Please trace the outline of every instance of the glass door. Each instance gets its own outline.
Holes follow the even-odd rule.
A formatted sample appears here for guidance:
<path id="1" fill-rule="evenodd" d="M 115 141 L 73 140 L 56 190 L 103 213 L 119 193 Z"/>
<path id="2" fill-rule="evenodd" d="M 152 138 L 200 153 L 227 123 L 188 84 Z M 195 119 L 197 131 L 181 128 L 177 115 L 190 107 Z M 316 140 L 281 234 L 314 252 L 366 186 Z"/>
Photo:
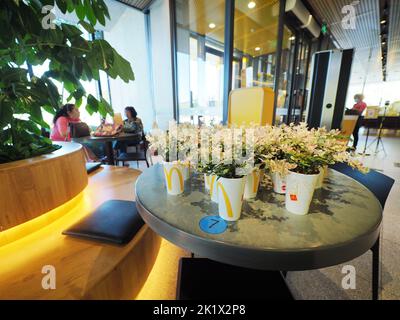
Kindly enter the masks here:
<path id="1" fill-rule="evenodd" d="M 288 118 L 291 94 L 292 90 L 293 74 L 295 64 L 296 44 L 296 36 L 295 31 L 291 29 L 285 25 L 284 28 L 283 43 L 282 47 L 281 64 L 278 87 L 277 93 L 278 95 L 276 111 L 275 125 L 276 124 L 288 123 Z"/>
<path id="2" fill-rule="evenodd" d="M 288 117 L 286 122 L 289 123 L 293 122 L 298 123 L 302 121 L 302 114 L 305 108 L 307 99 L 307 91 L 306 91 L 308 72 L 308 67 L 310 56 L 310 41 L 302 31 L 298 36 L 296 48 L 296 54 L 294 64 L 293 81 L 293 85 L 291 91 L 291 95 L 289 100 L 289 104 Z"/>

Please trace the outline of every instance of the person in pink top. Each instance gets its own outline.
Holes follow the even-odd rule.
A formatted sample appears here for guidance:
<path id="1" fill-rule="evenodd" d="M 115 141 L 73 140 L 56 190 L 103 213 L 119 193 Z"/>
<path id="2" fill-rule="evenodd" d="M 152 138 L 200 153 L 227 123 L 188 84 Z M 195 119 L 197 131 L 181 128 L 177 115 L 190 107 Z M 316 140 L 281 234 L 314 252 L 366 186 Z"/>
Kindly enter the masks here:
<path id="1" fill-rule="evenodd" d="M 355 103 L 352 109 L 351 110 L 355 111 L 358 113 L 359 117 L 353 132 L 353 137 L 354 139 L 353 144 L 353 148 L 356 149 L 357 147 L 358 142 L 359 138 L 359 134 L 358 133 L 361 126 L 362 119 L 362 115 L 364 111 L 367 107 L 367 105 L 363 100 L 364 98 L 363 94 L 356 94 L 354 97 Z"/>
<path id="2" fill-rule="evenodd" d="M 69 124 L 72 123 L 80 122 L 80 113 L 78 108 L 73 104 L 66 104 L 60 108 L 57 112 L 54 117 L 53 123 L 54 125 L 51 132 L 50 136 L 51 140 L 56 141 L 71 141 L 70 131 Z"/>

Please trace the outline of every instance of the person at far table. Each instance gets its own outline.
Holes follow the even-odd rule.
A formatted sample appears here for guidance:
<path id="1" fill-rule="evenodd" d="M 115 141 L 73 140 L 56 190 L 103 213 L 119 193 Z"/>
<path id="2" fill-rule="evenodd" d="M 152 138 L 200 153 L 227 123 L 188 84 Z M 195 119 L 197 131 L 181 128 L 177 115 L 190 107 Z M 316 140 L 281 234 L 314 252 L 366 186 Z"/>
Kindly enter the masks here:
<path id="1" fill-rule="evenodd" d="M 362 115 L 364 111 L 367 107 L 367 105 L 364 101 L 363 102 L 364 98 L 363 94 L 356 94 L 354 97 L 355 104 L 351 110 L 354 114 L 359 116 L 354 129 L 353 134 L 354 141 L 353 142 L 353 148 L 356 149 L 357 147 L 358 142 L 359 138 L 359 130 L 361 126 L 362 119 Z"/>
<path id="2" fill-rule="evenodd" d="M 126 118 L 123 124 L 123 132 L 133 134 L 137 134 L 137 138 L 133 137 L 132 141 L 119 141 L 115 143 L 114 148 L 118 150 L 122 153 L 126 153 L 128 146 L 137 146 L 142 139 L 143 135 L 143 124 L 141 120 L 137 115 L 135 108 L 131 106 L 127 106 L 125 109 L 125 114 Z"/>
<path id="3" fill-rule="evenodd" d="M 81 122 L 79 109 L 73 104 L 65 104 L 57 111 L 54 117 L 53 122 L 53 126 L 50 135 L 50 139 L 53 141 L 59 141 L 70 142 L 71 138 L 70 123 L 77 123 Z M 85 153 L 85 157 L 87 161 L 99 161 L 98 157 L 94 153 L 92 150 L 85 145 L 82 145 Z"/>

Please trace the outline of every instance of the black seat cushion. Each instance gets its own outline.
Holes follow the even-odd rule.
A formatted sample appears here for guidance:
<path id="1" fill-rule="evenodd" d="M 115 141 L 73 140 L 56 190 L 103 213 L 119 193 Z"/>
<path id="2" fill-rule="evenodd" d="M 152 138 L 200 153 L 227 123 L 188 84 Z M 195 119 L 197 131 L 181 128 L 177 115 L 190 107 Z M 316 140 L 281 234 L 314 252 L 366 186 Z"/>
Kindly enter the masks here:
<path id="1" fill-rule="evenodd" d="M 254 270 L 225 264 L 203 258 L 181 258 L 180 263 L 177 290 L 177 300 L 200 300 L 209 299 L 244 300 L 248 299 L 255 300 L 295 300 L 283 277 L 279 271 L 266 271 Z"/>
<path id="2" fill-rule="evenodd" d="M 62 232 L 63 234 L 86 239 L 102 242 L 122 245 L 127 243 L 131 240 L 144 224 L 143 220 L 138 213 L 136 207 L 136 203 L 132 201 L 115 200 L 111 200 L 105 202 L 92 213 L 68 229 Z"/>
<path id="3" fill-rule="evenodd" d="M 88 162 L 85 164 L 87 173 L 89 174 L 93 172 L 99 168 L 101 167 L 101 162 Z"/>

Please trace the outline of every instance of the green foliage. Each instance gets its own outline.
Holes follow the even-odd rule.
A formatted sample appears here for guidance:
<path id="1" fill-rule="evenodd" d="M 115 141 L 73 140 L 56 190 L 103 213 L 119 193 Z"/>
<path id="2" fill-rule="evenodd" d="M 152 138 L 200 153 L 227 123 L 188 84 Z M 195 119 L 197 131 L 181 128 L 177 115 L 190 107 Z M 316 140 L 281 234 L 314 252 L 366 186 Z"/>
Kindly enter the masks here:
<path id="1" fill-rule="evenodd" d="M 229 163 L 225 163 L 221 162 L 213 167 L 212 172 L 215 175 L 219 177 L 228 178 L 240 178 L 244 176 L 245 175 L 239 171 L 241 171 L 240 169 L 245 167 L 245 164 L 241 164 L 233 162 Z"/>
<path id="2" fill-rule="evenodd" d="M 107 114 L 113 114 L 113 110 L 105 99 L 98 100 L 91 95 L 87 95 L 81 81 L 99 80 L 99 70 L 105 71 L 112 79 L 120 77 L 125 83 L 135 79 L 129 62 L 118 54 L 107 41 L 99 39 L 89 41 L 82 37 L 82 31 L 76 26 L 64 23 L 56 24 L 54 29 L 43 29 L 42 21 L 46 14 L 42 14 L 42 7 L 46 5 L 54 6 L 56 4 L 63 13 L 75 13 L 80 20 L 79 24 L 89 33 L 93 33 L 97 22 L 104 25 L 109 18 L 109 12 L 103 0 L 1 0 L 0 5 L 0 73 L 0 127 L 2 131 L 0 138 L 0 163 L 22 159 L 53 151 L 59 147 L 52 145 L 50 140 L 41 136 L 40 128 L 50 128 L 43 120 L 42 109 L 54 114 L 62 103 L 62 98 L 53 80 L 60 82 L 68 93 L 68 100 L 80 107 L 83 97 L 87 98 L 86 110 L 91 114 L 99 112 L 104 118 Z M 49 70 L 41 77 L 34 76 L 31 66 L 42 65 L 45 61 L 49 61 Z"/>

